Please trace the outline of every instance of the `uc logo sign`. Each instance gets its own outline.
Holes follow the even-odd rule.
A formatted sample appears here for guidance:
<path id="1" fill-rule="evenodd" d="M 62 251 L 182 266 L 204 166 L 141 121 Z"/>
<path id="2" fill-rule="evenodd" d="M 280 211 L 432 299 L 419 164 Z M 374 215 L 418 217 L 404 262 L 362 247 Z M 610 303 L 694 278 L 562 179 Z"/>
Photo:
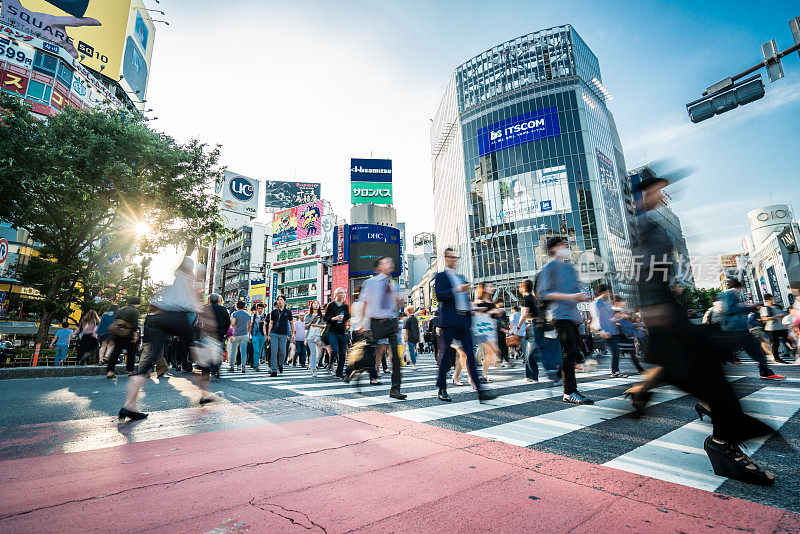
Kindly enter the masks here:
<path id="1" fill-rule="evenodd" d="M 242 202 L 246 202 L 252 199 L 254 195 L 254 187 L 250 180 L 241 176 L 236 176 L 229 181 L 229 189 L 234 198 Z"/>

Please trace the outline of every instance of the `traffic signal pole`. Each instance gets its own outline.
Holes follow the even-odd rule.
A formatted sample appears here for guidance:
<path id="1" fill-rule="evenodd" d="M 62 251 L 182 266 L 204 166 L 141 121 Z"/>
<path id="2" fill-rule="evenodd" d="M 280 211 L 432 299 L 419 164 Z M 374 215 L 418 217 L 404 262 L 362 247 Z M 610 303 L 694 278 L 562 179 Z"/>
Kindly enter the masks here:
<path id="1" fill-rule="evenodd" d="M 702 97 L 686 105 L 688 114 L 691 121 L 697 123 L 728 111 L 737 107 L 765 97 L 765 90 L 760 74 L 739 82 L 739 80 L 765 67 L 771 83 L 785 76 L 780 59 L 796 51 L 800 54 L 800 17 L 796 17 L 789 22 L 795 43 L 793 46 L 779 52 L 774 38 L 762 45 L 763 61 L 733 76 L 728 77 L 709 87 L 701 93 Z"/>

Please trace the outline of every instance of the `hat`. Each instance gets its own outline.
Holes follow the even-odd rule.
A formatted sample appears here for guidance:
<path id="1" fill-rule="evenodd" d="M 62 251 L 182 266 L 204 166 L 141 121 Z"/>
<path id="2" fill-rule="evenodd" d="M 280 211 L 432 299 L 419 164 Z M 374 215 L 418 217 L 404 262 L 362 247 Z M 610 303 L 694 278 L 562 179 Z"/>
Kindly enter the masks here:
<path id="1" fill-rule="evenodd" d="M 658 175 L 646 166 L 640 171 L 641 180 L 632 188 L 636 191 L 643 191 L 657 184 L 663 183 L 664 187 L 669 184 L 669 180 L 663 177 L 656 176 Z"/>
<path id="2" fill-rule="evenodd" d="M 558 245 L 562 243 L 566 243 L 567 241 L 566 237 L 560 236 L 553 236 L 547 240 L 547 249 L 550 250 Z"/>

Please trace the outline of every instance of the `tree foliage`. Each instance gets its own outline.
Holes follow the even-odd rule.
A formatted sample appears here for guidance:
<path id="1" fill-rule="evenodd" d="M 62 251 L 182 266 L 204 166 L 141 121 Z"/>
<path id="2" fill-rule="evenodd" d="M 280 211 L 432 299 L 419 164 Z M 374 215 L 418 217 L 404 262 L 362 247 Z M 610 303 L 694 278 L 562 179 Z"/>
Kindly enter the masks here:
<path id="1" fill-rule="evenodd" d="M 127 258 L 138 252 L 153 252 L 160 247 L 172 244 L 184 246 L 190 252 L 222 230 L 217 199 L 209 189 L 224 178 L 224 170 L 218 166 L 219 146 L 210 147 L 196 140 L 183 144 L 162 133 L 150 129 L 142 118 L 124 112 L 104 109 L 83 110 L 67 107 L 63 112 L 44 121 L 34 118 L 27 104 L 16 98 L 5 95 L 0 98 L 0 218 L 16 227 L 26 229 L 33 240 L 41 246 L 39 259 L 31 262 L 29 273 L 23 275 L 46 295 L 41 307 L 40 343 L 52 318 L 59 316 L 66 301 L 76 298 L 76 288 L 92 285 L 92 277 L 103 271 L 110 257 Z M 136 236 L 132 228 L 139 221 L 147 221 L 153 230 L 147 237 Z"/>
<path id="2" fill-rule="evenodd" d="M 716 299 L 719 291 L 718 289 L 699 288 L 687 287 L 683 287 L 683 291 L 680 297 L 686 309 L 704 311 L 711 307 Z"/>

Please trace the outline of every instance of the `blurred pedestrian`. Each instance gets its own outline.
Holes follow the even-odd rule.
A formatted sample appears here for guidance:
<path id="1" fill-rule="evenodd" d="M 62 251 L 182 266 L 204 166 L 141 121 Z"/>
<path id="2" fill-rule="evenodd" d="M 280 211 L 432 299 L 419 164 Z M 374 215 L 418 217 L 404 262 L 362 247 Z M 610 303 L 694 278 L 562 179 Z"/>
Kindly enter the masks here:
<path id="1" fill-rule="evenodd" d="M 391 280 L 391 274 L 394 270 L 394 260 L 388 256 L 384 256 L 375 260 L 374 267 L 377 274 L 363 282 L 359 298 L 364 304 L 361 331 L 368 328 L 370 332 L 364 351 L 364 356 L 358 363 L 354 372 L 358 373 L 363 365 L 375 365 L 375 356 L 379 342 L 385 338 L 388 342 L 388 348 L 391 352 L 392 367 L 390 397 L 403 401 L 407 396 L 400 392 L 402 376 L 398 348 L 397 334 L 398 330 L 398 310 L 402 302 L 395 285 Z M 353 373 L 349 373 L 348 378 L 352 377 Z M 369 377 L 373 378 L 371 370 Z"/>
<path id="2" fill-rule="evenodd" d="M 195 337 L 188 315 L 197 313 L 200 307 L 197 283 L 201 282 L 195 279 L 194 262 L 186 256 L 176 271 L 173 283 L 163 288 L 154 297 L 150 306 L 153 312 L 146 317 L 144 325 L 144 342 L 138 370 L 128 384 L 125 403 L 118 413 L 120 422 L 126 419 L 137 420 L 146 418 L 147 414 L 138 411 L 137 401 L 139 392 L 155 363 L 162 353 L 167 342 L 174 336 L 187 346 L 191 345 Z M 198 270 L 197 277 L 201 276 L 202 271 Z"/>
<path id="3" fill-rule="evenodd" d="M 136 345 L 139 339 L 139 313 L 140 301 L 137 297 L 132 297 L 127 300 L 127 306 L 116 311 L 113 322 L 109 328 L 113 347 L 108 359 L 106 368 L 107 372 L 106 378 L 114 378 L 116 365 L 123 351 L 125 352 L 125 364 L 128 375 L 133 376 L 135 364 Z"/>
<path id="4" fill-rule="evenodd" d="M 788 329 L 782 322 L 783 318 L 788 315 L 782 308 L 775 306 L 775 301 L 773 295 L 769 294 L 764 294 L 764 306 L 760 309 L 761 319 L 765 322 L 764 330 L 769 337 L 772 355 L 776 363 L 788 363 L 781 358 L 780 353 L 780 349 L 781 343 L 785 346 L 789 354 L 793 354 L 793 347 L 790 345 L 788 337 Z"/>
<path id="5" fill-rule="evenodd" d="M 465 354 L 468 373 L 478 393 L 479 402 L 483 402 L 495 398 L 494 394 L 486 389 L 478 374 L 472 336 L 472 307 L 469 297 L 470 286 L 455 269 L 459 257 L 451 247 L 444 250 L 444 269 L 437 274 L 434 281 L 436 297 L 439 303 L 439 320 L 436 325 L 440 330 L 438 353 L 440 357 L 437 379 L 438 397 L 443 402 L 453 402 L 447 391 L 447 373 L 451 364 L 449 356 L 451 345 L 455 339 L 459 341 Z"/>
<path id="6" fill-rule="evenodd" d="M 420 341 L 420 331 L 419 322 L 415 314 L 415 307 L 410 305 L 406 307 L 405 311 L 408 316 L 403 327 L 403 337 L 413 369 L 417 370 L 417 345 Z"/>
<path id="7" fill-rule="evenodd" d="M 230 315 L 225 307 L 220 304 L 221 299 L 220 295 L 216 293 L 211 293 L 208 298 L 210 307 L 214 315 L 214 319 L 216 326 L 216 339 L 224 346 L 228 330 L 230 329 L 231 323 Z M 219 371 L 221 365 L 216 365 L 210 371 L 218 378 L 220 377 Z"/>
<path id="8" fill-rule="evenodd" d="M 563 379 L 563 402 L 582 405 L 593 404 L 592 400 L 581 394 L 578 390 L 575 375 L 575 365 L 582 359 L 579 347 L 579 335 L 577 326 L 583 321 L 576 303 L 589 301 L 588 296 L 581 290 L 576 271 L 570 261 L 571 255 L 567 239 L 561 236 L 555 236 L 548 239 L 547 246 L 550 261 L 545 265 L 537 276 L 536 291 L 539 298 L 547 303 L 546 313 L 549 320 L 553 321 L 561 345 L 562 355 L 561 372 Z"/>
<path id="9" fill-rule="evenodd" d="M 265 307 L 262 302 L 258 302 L 255 306 L 255 313 L 251 319 L 250 328 L 251 339 L 253 347 L 253 370 L 259 371 L 261 361 L 264 356 L 264 348 L 266 340 L 266 333 L 268 317 L 265 313 Z"/>

